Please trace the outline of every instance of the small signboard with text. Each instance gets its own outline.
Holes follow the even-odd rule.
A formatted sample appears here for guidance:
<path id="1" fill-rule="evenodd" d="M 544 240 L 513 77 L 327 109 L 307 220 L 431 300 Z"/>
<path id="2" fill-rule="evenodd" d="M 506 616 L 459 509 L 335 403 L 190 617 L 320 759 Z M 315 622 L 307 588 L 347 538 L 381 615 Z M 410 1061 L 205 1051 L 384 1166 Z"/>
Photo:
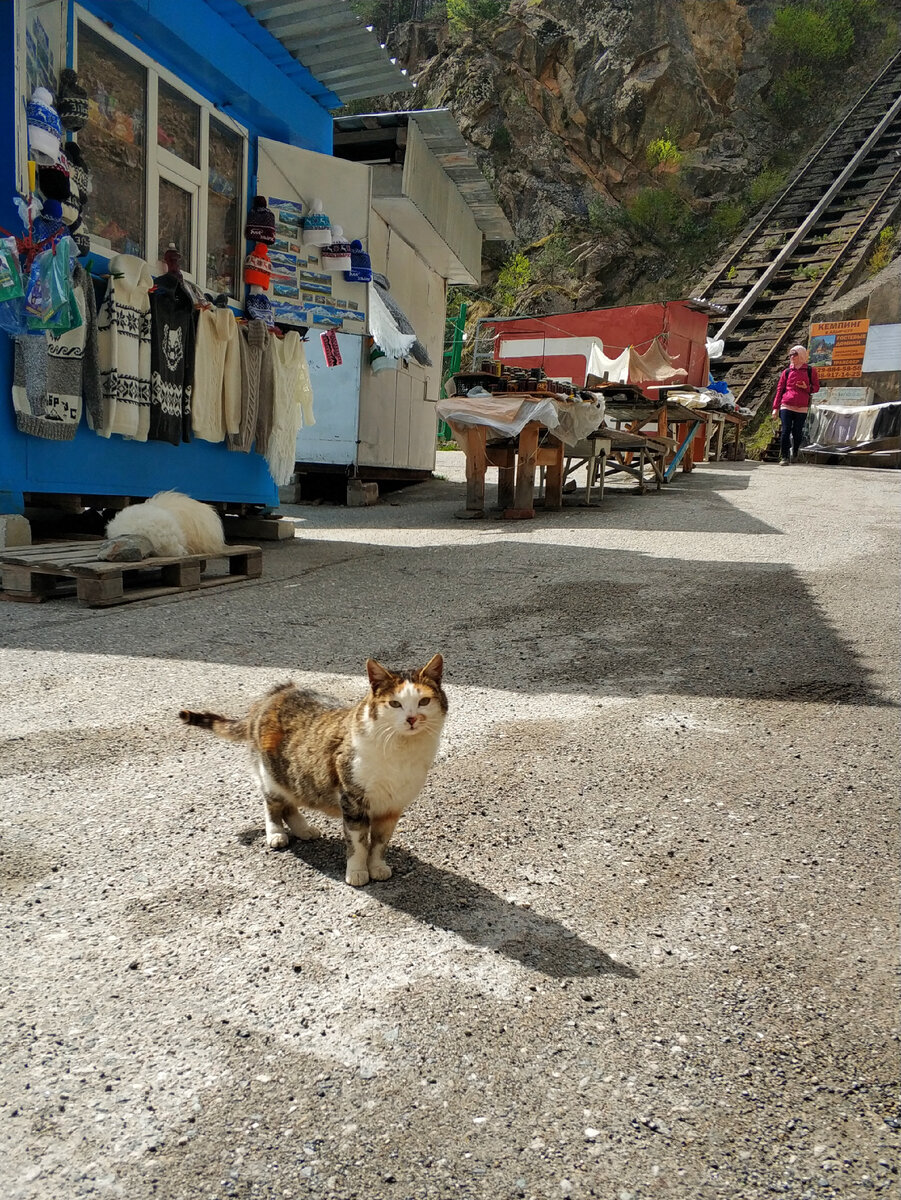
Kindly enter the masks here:
<path id="1" fill-rule="evenodd" d="M 813 323 L 810 328 L 809 353 L 809 365 L 816 368 L 821 380 L 836 379 L 855 379 L 862 375 L 863 361 L 869 326 L 868 320 Z"/>

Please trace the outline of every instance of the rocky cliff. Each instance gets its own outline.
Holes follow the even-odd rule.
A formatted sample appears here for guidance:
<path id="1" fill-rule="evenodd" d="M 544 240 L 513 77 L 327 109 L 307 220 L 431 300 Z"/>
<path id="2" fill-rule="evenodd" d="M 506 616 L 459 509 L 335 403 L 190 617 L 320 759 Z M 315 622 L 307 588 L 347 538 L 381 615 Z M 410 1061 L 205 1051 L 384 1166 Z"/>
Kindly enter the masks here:
<path id="1" fill-rule="evenodd" d="M 774 77 L 767 39 L 775 4 L 720 0 L 512 0 L 503 15 L 463 35 L 452 36 L 445 21 L 410 21 L 390 33 L 392 49 L 417 81 L 417 90 L 407 100 L 408 108 L 449 107 L 473 148 L 516 232 L 516 246 L 487 251 L 487 282 L 516 247 L 525 250 L 532 266 L 530 281 L 509 303 L 515 310 L 539 303 L 561 309 L 611 303 L 670 285 L 676 292 L 701 275 L 703 262 L 750 214 L 748 187 L 768 167 L 784 173 L 844 98 L 841 87 L 832 86 L 803 131 L 787 118 L 776 119 L 767 101 Z M 853 94 L 858 85 L 853 71 L 841 77 L 846 95 Z"/>

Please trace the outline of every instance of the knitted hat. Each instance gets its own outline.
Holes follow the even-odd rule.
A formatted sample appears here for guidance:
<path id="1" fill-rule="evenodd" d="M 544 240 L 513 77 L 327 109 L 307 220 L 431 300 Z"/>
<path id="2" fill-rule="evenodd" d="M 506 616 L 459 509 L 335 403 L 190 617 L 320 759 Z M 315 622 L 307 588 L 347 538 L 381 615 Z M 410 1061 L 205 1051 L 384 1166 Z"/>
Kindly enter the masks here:
<path id="1" fill-rule="evenodd" d="M 248 241 L 270 245 L 275 241 L 275 220 L 273 212 L 267 207 L 265 196 L 255 196 L 252 202 L 252 209 L 245 227 L 245 236 Z"/>
<path id="2" fill-rule="evenodd" d="M 88 122 L 88 102 L 86 90 L 79 85 L 76 72 L 68 67 L 61 71 L 57 102 L 58 110 L 61 123 L 67 130 L 78 131 Z"/>
<path id="3" fill-rule="evenodd" d="M 61 201 L 67 200 L 70 195 L 70 170 L 66 156 L 60 152 L 57 162 L 53 164 L 39 166 L 37 172 L 39 189 L 45 197 Z"/>
<path id="4" fill-rule="evenodd" d="M 168 273 L 181 278 L 182 274 L 181 263 L 181 255 L 178 251 L 174 242 L 170 242 L 163 256 L 163 259 Z"/>
<path id="5" fill-rule="evenodd" d="M 70 229 L 80 218 L 80 210 L 77 204 L 73 203 L 72 199 L 70 198 L 61 202 L 61 217 L 63 221 Z"/>
<path id="6" fill-rule="evenodd" d="M 799 360 L 797 365 L 802 366 L 806 365 L 809 357 L 807 349 L 805 346 L 799 344 L 791 347 L 789 354 L 792 355 L 797 355 Z"/>
<path id="7" fill-rule="evenodd" d="M 372 279 L 371 260 L 369 254 L 363 250 L 362 244 L 359 240 L 355 240 L 350 243 L 351 249 L 351 268 L 344 273 L 345 280 L 352 282 L 369 283 Z"/>
<path id="8" fill-rule="evenodd" d="M 26 108 L 27 129 L 30 154 L 35 161 L 48 164 L 56 162 L 59 155 L 62 132 L 60 120 L 54 108 L 50 92 L 42 86 L 34 89 L 32 97 Z"/>
<path id="9" fill-rule="evenodd" d="M 69 226 L 68 231 L 70 236 L 76 244 L 80 256 L 88 253 L 90 249 L 90 238 L 86 227 L 82 219 L 79 215 L 75 222 Z"/>
<path id="10" fill-rule="evenodd" d="M 43 202 L 42 213 L 33 221 L 32 237 L 35 244 L 43 242 L 55 241 L 61 236 L 67 235 L 69 231 L 63 222 L 61 205 L 58 200 L 48 199 Z"/>
<path id="11" fill-rule="evenodd" d="M 323 211 L 321 200 L 317 199 L 313 201 L 312 209 L 303 217 L 302 244 L 310 246 L 326 246 L 331 243 L 332 237 L 329 218 Z"/>
<path id="12" fill-rule="evenodd" d="M 272 305 L 268 295 L 264 292 L 252 292 L 248 297 L 245 305 L 245 309 L 248 320 L 263 320 L 267 326 L 271 326 L 274 320 Z"/>
<path id="13" fill-rule="evenodd" d="M 68 140 L 63 147 L 69 165 L 70 179 L 70 193 L 75 199 L 76 188 L 78 193 L 77 202 L 83 207 L 90 190 L 90 173 L 79 146 L 74 141 Z"/>
<path id="14" fill-rule="evenodd" d="M 321 250 L 321 261 L 323 269 L 335 272 L 349 271 L 352 265 L 351 258 L 351 244 L 344 238 L 342 226 L 336 225 L 332 228 L 332 242 Z"/>
<path id="15" fill-rule="evenodd" d="M 268 291 L 270 283 L 270 276 L 271 268 L 266 245 L 258 242 L 251 253 L 245 258 L 244 269 L 244 282 L 249 285 L 257 285 Z"/>

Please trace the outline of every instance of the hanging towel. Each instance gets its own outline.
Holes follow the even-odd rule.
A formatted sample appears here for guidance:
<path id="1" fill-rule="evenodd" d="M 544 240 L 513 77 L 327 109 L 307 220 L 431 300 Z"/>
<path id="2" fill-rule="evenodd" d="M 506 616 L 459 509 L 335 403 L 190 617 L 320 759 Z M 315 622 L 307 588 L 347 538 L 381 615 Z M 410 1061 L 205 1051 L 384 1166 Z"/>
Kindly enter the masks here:
<path id="1" fill-rule="evenodd" d="M 240 347 L 238 326 L 230 308 L 210 308 L 201 311 L 198 319 L 195 350 L 195 366 L 192 405 L 193 430 L 196 437 L 215 443 L 221 442 L 227 435 L 239 435 L 242 409 Z"/>
<path id="2" fill-rule="evenodd" d="M 683 380 L 687 378 L 687 369 L 676 367 L 675 362 L 662 347 L 659 338 L 655 338 L 645 355 L 640 355 L 630 347 L 629 356 L 629 373 L 628 382 L 635 383 L 646 381 Z M 706 378 L 706 370 L 703 377 Z"/>
<path id="3" fill-rule="evenodd" d="M 110 279 L 98 316 L 98 336 L 102 391 L 102 414 L 100 424 L 94 426 L 96 432 L 105 437 L 115 433 L 139 441 L 147 441 L 150 413 L 151 327 L 149 290 L 154 282 L 146 262 L 133 255 L 115 255 L 109 262 Z"/>
<path id="4" fill-rule="evenodd" d="M 617 358 L 609 358 L 598 345 L 591 348 L 587 364 L 586 375 L 586 386 L 602 384 L 606 375 L 607 383 L 624 383 L 628 381 L 630 352 L 628 348 L 624 349 Z"/>

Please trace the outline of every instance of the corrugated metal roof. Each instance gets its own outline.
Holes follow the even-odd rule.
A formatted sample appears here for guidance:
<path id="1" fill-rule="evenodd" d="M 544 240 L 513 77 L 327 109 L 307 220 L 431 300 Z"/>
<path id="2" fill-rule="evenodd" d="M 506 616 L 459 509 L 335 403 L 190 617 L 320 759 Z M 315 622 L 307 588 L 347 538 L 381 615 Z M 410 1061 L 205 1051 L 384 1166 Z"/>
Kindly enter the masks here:
<path id="1" fill-rule="evenodd" d="M 288 53 L 343 103 L 372 96 L 391 94 L 412 89 L 414 85 L 380 45 L 377 35 L 354 14 L 347 0 L 237 0 L 238 4 L 281 44 Z"/>
<path id="2" fill-rule="evenodd" d="M 492 241 L 512 241 L 514 237 L 512 228 L 496 199 L 488 182 L 478 166 L 470 148 L 463 138 L 451 112 L 445 108 L 335 117 L 334 124 L 336 131 L 351 133 L 404 126 L 410 119 L 415 122 L 428 146 L 462 195 L 485 239 Z"/>

